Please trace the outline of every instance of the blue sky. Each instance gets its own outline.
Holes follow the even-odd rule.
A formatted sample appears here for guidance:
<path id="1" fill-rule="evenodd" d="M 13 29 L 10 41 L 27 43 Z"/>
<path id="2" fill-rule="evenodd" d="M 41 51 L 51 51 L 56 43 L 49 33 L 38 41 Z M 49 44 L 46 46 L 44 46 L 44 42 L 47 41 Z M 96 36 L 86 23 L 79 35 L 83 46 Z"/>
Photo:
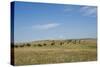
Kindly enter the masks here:
<path id="1" fill-rule="evenodd" d="M 15 39 L 14 37 L 15 42 L 25 42 L 37 40 L 41 40 L 56 39 L 69 39 L 86 38 L 96 38 L 97 36 L 97 8 L 94 6 L 86 6 L 74 5 L 70 5 L 54 4 L 48 4 L 38 3 L 22 2 L 15 2 L 15 6 L 14 7 L 15 11 L 14 16 L 15 14 L 14 19 L 14 24 L 15 22 L 14 29 L 14 35 Z"/>

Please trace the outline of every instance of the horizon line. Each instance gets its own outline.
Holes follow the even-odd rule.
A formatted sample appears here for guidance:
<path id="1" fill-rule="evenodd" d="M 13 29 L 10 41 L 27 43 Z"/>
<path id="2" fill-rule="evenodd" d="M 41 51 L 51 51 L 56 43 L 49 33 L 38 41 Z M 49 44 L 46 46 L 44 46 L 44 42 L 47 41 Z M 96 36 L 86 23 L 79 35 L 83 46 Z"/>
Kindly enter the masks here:
<path id="1" fill-rule="evenodd" d="M 48 40 L 68 40 L 72 39 L 70 40 L 75 39 L 97 39 L 97 37 L 95 38 L 72 38 L 60 39 L 41 39 L 35 40 L 27 41 L 15 42 L 13 43 L 27 43 L 35 41 L 41 41 L 45 40 L 43 41 Z"/>

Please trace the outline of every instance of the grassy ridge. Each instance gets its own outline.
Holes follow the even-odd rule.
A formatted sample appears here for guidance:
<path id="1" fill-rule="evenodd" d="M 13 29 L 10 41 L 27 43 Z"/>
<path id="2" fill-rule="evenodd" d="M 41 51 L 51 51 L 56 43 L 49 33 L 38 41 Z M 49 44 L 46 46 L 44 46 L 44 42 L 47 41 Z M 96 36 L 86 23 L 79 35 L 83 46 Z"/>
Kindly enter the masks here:
<path id="1" fill-rule="evenodd" d="M 81 40 L 80 44 L 79 41 L 80 40 L 75 40 L 77 41 L 75 44 L 75 41 L 70 41 L 70 43 L 67 42 L 69 41 L 62 40 L 58 41 L 60 40 L 46 40 L 44 41 L 39 41 L 31 42 L 27 44 L 25 44 L 25 42 L 23 47 L 20 46 L 16 47 L 18 48 L 14 47 L 14 51 L 15 55 L 14 53 L 15 59 L 15 65 L 21 65 L 36 64 L 41 64 L 56 63 L 71 62 L 87 61 L 93 61 L 97 60 L 97 47 L 96 40 Z M 54 45 L 51 44 L 54 42 Z M 39 44 L 41 45 L 43 46 L 39 46 Z M 44 45 L 45 44 L 47 45 Z"/>

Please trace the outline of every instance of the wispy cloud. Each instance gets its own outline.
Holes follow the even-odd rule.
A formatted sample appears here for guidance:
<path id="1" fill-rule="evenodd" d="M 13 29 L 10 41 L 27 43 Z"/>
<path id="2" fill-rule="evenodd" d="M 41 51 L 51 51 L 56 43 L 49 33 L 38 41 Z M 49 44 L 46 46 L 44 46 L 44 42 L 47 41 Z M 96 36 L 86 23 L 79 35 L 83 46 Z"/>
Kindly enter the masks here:
<path id="1" fill-rule="evenodd" d="M 97 9 L 98 8 L 94 7 L 84 6 L 86 7 L 82 7 L 80 8 L 80 12 L 81 12 L 83 16 L 88 16 L 95 17 L 97 13 Z"/>
<path id="2" fill-rule="evenodd" d="M 33 25 L 32 28 L 42 30 L 46 30 L 54 28 L 59 26 L 61 24 L 55 23 L 47 23 L 49 24 L 45 24 Z"/>
<path id="3" fill-rule="evenodd" d="M 73 10 L 70 8 L 64 8 L 64 12 L 69 12 Z"/>

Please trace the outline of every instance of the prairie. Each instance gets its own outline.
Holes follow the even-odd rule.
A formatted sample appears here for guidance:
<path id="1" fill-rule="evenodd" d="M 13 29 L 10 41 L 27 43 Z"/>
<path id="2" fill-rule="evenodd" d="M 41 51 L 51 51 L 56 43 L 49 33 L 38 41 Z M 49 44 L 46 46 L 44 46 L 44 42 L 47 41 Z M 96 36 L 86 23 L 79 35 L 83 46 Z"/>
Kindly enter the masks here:
<path id="1" fill-rule="evenodd" d="M 27 43 L 20 43 L 13 45 L 15 46 L 11 48 L 14 50 L 14 54 L 11 54 L 14 56 L 13 60 L 14 58 L 13 62 L 14 60 L 14 65 L 24 65 L 43 64 L 59 63 L 74 62 L 79 62 L 92 61 L 96 61 L 97 59 L 97 43 L 96 39 L 73 39 L 69 40 L 48 40 L 34 41 Z"/>

